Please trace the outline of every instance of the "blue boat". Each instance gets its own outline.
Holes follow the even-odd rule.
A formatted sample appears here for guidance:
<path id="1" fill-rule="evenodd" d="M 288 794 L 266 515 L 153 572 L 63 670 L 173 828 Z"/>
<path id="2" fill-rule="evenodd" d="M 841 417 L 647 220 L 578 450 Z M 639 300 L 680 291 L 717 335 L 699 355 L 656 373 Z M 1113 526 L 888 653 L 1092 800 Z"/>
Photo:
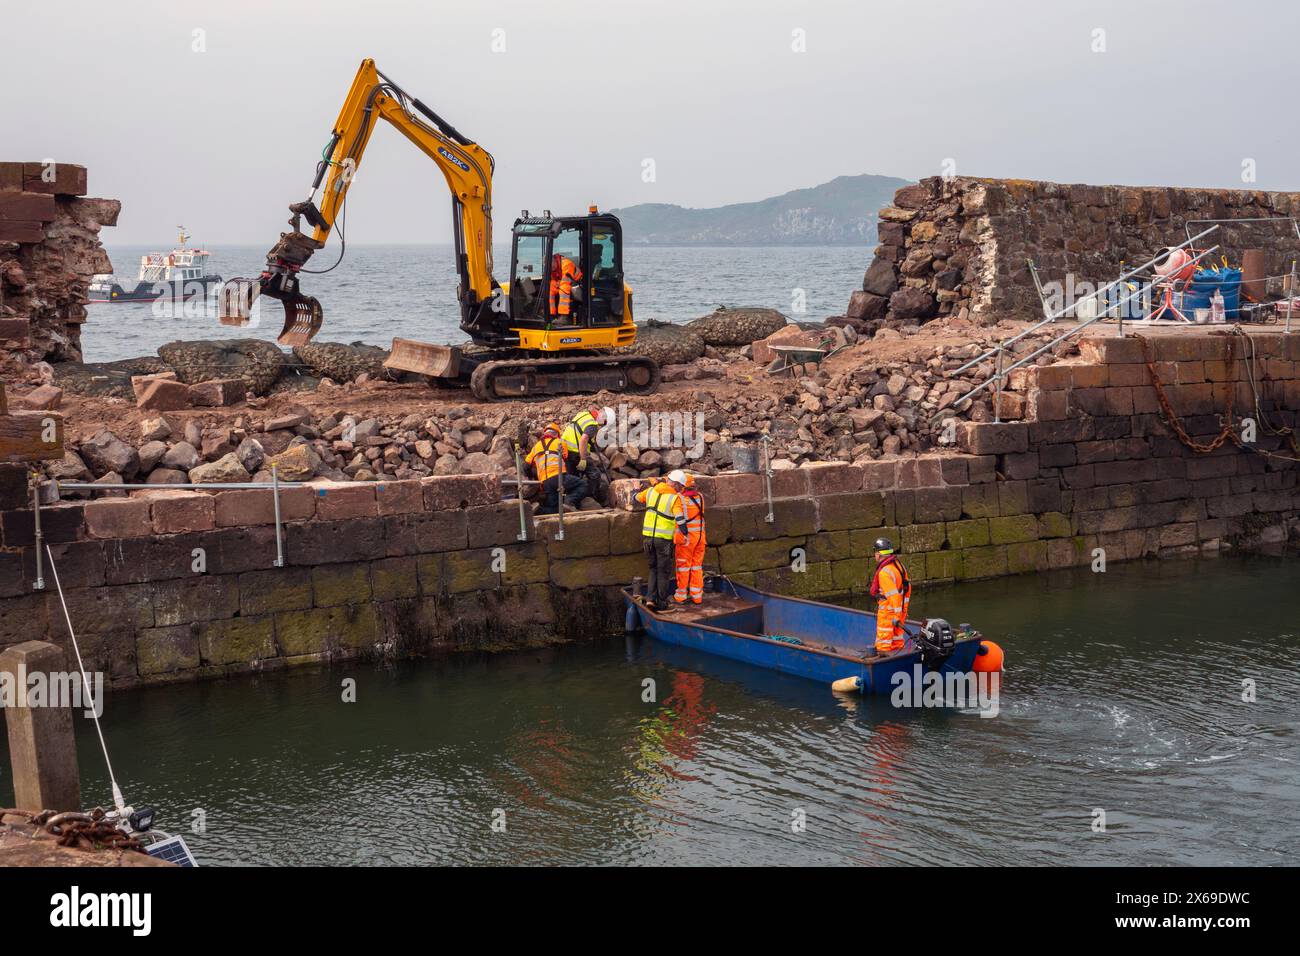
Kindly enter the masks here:
<path id="1" fill-rule="evenodd" d="M 839 690 L 852 689 L 863 693 L 890 694 L 897 685 L 894 675 L 905 674 L 911 682 L 924 673 L 965 674 L 973 672 L 982 641 L 981 634 L 965 627 L 957 634 L 942 620 L 906 621 L 907 643 L 903 651 L 877 656 L 874 647 L 876 620 L 874 613 L 797 598 L 781 596 L 742 585 L 722 576 L 710 578 L 703 605 L 681 606 L 675 613 L 663 614 L 649 609 L 636 587 L 624 589 L 628 631 L 643 630 L 654 639 L 824 683 Z"/>

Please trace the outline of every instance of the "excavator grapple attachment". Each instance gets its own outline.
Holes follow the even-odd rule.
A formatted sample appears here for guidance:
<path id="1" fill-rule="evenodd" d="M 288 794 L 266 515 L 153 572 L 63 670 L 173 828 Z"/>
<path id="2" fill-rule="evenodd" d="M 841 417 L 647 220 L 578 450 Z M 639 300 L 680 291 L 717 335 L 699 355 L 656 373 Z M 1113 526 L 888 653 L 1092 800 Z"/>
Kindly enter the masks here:
<path id="1" fill-rule="evenodd" d="M 389 357 L 383 363 L 385 367 L 434 377 L 455 379 L 459 376 L 461 353 L 459 347 L 438 345 L 396 337 L 392 340 L 392 349 Z"/>
<path id="2" fill-rule="evenodd" d="M 233 278 L 223 283 L 218 293 L 219 303 L 219 321 L 222 325 L 243 327 L 249 324 L 254 300 L 261 294 L 260 281 L 241 278 Z"/>
<path id="3" fill-rule="evenodd" d="M 323 322 L 323 310 L 319 302 L 315 297 L 298 294 L 293 294 L 282 299 L 285 315 L 283 327 L 277 338 L 277 343 L 293 347 L 307 344 L 318 332 Z"/>

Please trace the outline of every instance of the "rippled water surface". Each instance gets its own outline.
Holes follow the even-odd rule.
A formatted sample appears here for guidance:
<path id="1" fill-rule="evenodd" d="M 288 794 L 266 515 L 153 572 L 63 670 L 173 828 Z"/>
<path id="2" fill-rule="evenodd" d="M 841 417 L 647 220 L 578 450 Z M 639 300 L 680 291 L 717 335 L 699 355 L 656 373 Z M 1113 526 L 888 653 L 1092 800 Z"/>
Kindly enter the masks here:
<path id="1" fill-rule="evenodd" d="M 851 290 L 858 288 L 871 257 L 870 247 L 833 246 L 759 247 L 627 247 L 624 260 L 628 283 L 633 287 L 635 318 L 685 322 L 722 306 L 756 305 L 780 309 L 793 319 L 819 321 L 829 315 L 843 315 Z M 321 300 L 326 316 L 318 341 L 364 342 L 387 347 L 394 335 L 436 342 L 462 342 L 451 245 L 351 246 L 337 270 L 303 277 L 303 290 Z M 97 362 L 154 354 L 159 345 L 178 339 L 250 337 L 275 340 L 284 313 L 273 301 L 259 325 L 242 328 L 221 326 L 216 320 L 215 300 L 210 315 L 192 314 L 169 317 L 150 303 L 92 304 L 82 333 L 85 360 Z M 210 270 L 224 278 L 256 276 L 264 266 L 265 246 L 222 246 L 211 248 Z M 108 247 L 116 275 L 134 280 L 140 256 L 164 248 Z M 336 244 L 314 256 L 310 267 L 326 269 L 338 259 Z M 496 275 L 502 282 L 509 276 L 509 246 L 496 250 Z"/>
<path id="2" fill-rule="evenodd" d="M 1008 670 L 998 717 L 971 711 L 897 711 L 885 701 L 839 698 L 818 684 L 624 637 L 545 651 L 418 662 L 392 669 L 356 665 L 111 694 L 103 724 L 128 798 L 161 808 L 160 826 L 186 830 L 193 807 L 206 810 L 207 832 L 189 837 L 198 856 L 208 864 L 581 863 L 877 864 L 881 863 L 1294 864 L 1300 850 L 1297 579 L 1293 560 L 1260 558 L 1113 566 L 1105 575 L 1073 572 L 951 587 L 917 595 L 916 612 L 973 622 L 1007 648 Z M 107 784 L 89 723 L 77 718 L 86 800 L 108 802 Z M 343 679 L 356 678 L 357 702 L 341 702 Z M 658 702 L 641 701 L 646 677 L 656 681 Z M 1106 811 L 1107 832 L 1091 832 L 1092 812 Z M 1257 703 L 1241 701 L 1244 679 L 1255 681 Z M 791 832 L 799 810 L 806 814 L 806 832 Z M 504 811 L 505 833 L 491 828 L 497 810 Z"/>

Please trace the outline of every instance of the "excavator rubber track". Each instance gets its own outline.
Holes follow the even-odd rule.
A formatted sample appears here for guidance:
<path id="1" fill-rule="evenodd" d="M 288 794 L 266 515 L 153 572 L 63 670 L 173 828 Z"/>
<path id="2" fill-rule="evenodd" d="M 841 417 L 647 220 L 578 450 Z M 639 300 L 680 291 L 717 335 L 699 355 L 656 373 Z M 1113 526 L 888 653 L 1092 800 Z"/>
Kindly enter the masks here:
<path id="1" fill-rule="evenodd" d="M 470 387 L 475 397 L 483 401 L 567 394 L 588 394 L 604 390 L 632 394 L 650 394 L 657 390 L 661 376 L 659 365 L 650 357 L 633 355 L 603 355 L 548 359 L 523 358 L 487 361 L 478 365 L 471 374 Z"/>

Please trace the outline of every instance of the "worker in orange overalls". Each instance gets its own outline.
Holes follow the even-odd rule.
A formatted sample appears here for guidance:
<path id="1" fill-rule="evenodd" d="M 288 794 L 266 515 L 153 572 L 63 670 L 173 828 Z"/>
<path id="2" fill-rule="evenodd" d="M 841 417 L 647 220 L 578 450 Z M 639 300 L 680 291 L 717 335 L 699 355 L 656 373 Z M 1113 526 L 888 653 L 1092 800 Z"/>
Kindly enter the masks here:
<path id="1" fill-rule="evenodd" d="M 706 541 L 703 498 L 695 485 L 694 475 L 684 472 L 683 490 L 681 494 L 682 512 L 674 534 L 676 573 L 676 590 L 674 599 L 677 604 L 684 604 L 688 599 L 695 604 L 701 604 L 703 593 L 703 562 L 706 546 Z"/>
<path id="2" fill-rule="evenodd" d="M 907 615 L 910 602 L 911 590 L 910 580 L 904 567 L 896 555 L 893 543 L 888 538 L 876 539 L 875 546 L 877 564 L 870 586 L 870 594 L 877 599 L 876 617 L 877 621 L 875 648 L 878 654 L 886 654 L 903 650 L 907 641 L 903 625 Z"/>
<path id="3" fill-rule="evenodd" d="M 583 272 L 572 260 L 556 252 L 552 259 L 549 287 L 550 313 L 552 317 L 568 320 L 572 309 L 572 287 L 574 282 L 583 280 Z"/>

